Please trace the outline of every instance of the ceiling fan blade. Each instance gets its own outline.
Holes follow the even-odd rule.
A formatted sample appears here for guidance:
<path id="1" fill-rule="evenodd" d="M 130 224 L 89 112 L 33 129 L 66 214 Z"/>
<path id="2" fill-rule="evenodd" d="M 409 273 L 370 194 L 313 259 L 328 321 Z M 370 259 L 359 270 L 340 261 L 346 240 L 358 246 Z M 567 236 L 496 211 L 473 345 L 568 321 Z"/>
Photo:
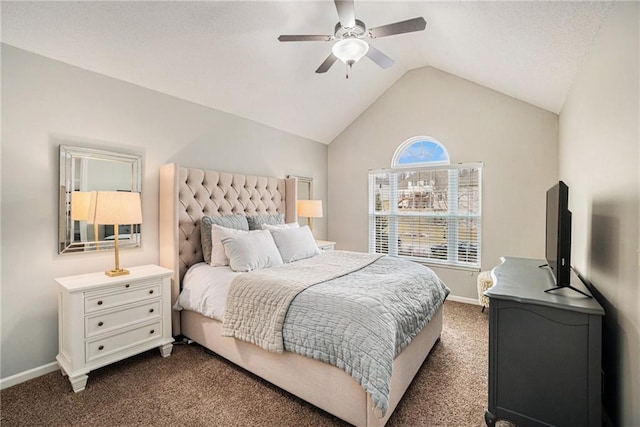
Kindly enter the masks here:
<path id="1" fill-rule="evenodd" d="M 370 44 L 369 48 L 366 54 L 366 56 L 382 68 L 385 69 L 391 67 L 395 62 L 395 61 Z"/>
<path id="2" fill-rule="evenodd" d="M 281 42 L 309 41 L 329 41 L 333 39 L 333 36 L 325 35 L 280 35 L 277 39 Z"/>
<path id="3" fill-rule="evenodd" d="M 318 73 L 323 73 L 327 72 L 336 61 L 338 59 L 332 52 L 319 67 L 315 72 Z"/>
<path id="4" fill-rule="evenodd" d="M 352 28 L 356 26 L 355 19 L 355 15 L 354 0 L 334 0 L 337 11 L 341 25 L 345 28 Z"/>
<path id="5" fill-rule="evenodd" d="M 369 29 L 369 37 L 376 38 L 399 34 L 424 30 L 426 27 L 426 20 L 422 17 L 415 18 Z"/>

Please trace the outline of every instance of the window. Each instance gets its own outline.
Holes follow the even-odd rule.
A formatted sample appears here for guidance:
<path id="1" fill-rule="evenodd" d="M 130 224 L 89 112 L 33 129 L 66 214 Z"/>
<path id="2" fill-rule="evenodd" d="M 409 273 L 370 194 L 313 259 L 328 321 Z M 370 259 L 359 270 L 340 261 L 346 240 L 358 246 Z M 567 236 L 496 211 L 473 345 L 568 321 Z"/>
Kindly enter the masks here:
<path id="1" fill-rule="evenodd" d="M 415 137 L 406 141 L 400 145 L 394 154 L 392 161 L 392 168 L 401 167 L 421 166 L 443 164 L 449 164 L 450 162 L 448 153 L 445 147 L 438 141 L 430 137 Z"/>
<path id="2" fill-rule="evenodd" d="M 446 149 L 435 140 L 423 137 L 410 139 L 399 147 L 393 159 L 393 169 L 369 171 L 369 252 L 403 257 L 423 262 L 476 269 L 480 269 L 481 215 L 481 183 L 482 163 L 449 165 Z"/>

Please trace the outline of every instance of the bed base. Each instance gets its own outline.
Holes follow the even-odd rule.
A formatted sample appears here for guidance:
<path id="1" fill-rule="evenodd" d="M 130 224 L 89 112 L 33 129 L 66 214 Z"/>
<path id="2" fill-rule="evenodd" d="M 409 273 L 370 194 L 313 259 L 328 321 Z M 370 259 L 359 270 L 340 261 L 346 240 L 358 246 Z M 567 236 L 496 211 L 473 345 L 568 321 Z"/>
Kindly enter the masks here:
<path id="1" fill-rule="evenodd" d="M 342 370 L 331 365 L 290 352 L 279 354 L 269 352 L 252 344 L 229 337 L 221 336 L 222 323 L 195 312 L 186 310 L 181 312 L 181 323 L 183 335 L 239 366 L 304 400 L 356 426 L 384 426 L 391 415 L 434 345 L 439 339 L 442 328 L 442 307 L 439 307 L 431 320 L 404 351 L 399 354 L 394 361 L 389 400 L 389 408 L 385 417 L 377 418 L 374 413 L 372 400 L 360 385 L 348 374 Z"/>
<path id="2" fill-rule="evenodd" d="M 388 410 L 384 418 L 376 418 L 373 409 L 374 405 L 364 390 L 347 373 L 331 365 L 288 352 L 281 354 L 271 353 L 247 342 L 221 336 L 221 323 L 191 311 L 172 312 L 172 332 L 174 336 L 182 334 L 241 367 L 322 409 L 356 426 L 384 426 L 440 335 L 442 328 L 442 307 L 437 310 L 432 319 L 406 349 L 394 359 Z M 250 214 L 284 212 L 286 222 L 296 222 L 296 180 L 249 176 L 181 167 L 174 163 L 163 165 L 160 169 L 159 256 L 161 265 L 173 271 L 171 297 L 172 305 L 176 302 L 181 288 L 181 281 L 188 267 L 203 260 L 201 247 L 199 224 L 203 215 L 223 215 L 237 213 Z M 246 197 L 254 196 L 257 203 L 246 203 Z"/>

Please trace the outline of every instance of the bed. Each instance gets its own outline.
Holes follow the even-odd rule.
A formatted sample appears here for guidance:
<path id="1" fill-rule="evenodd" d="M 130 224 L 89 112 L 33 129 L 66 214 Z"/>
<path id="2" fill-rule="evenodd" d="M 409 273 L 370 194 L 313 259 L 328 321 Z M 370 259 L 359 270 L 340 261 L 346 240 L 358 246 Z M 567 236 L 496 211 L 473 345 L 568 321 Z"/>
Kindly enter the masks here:
<path id="1" fill-rule="evenodd" d="M 262 378 L 314 405 L 356 426 L 384 426 L 434 345 L 439 339 L 442 328 L 442 307 L 438 306 L 430 320 L 393 361 L 387 408 L 382 414 L 377 408 L 370 395 L 345 371 L 330 364 L 287 351 L 280 353 L 269 351 L 246 341 L 223 335 L 223 322 L 190 310 L 175 311 L 172 316 L 172 335 L 182 335 Z M 203 261 L 203 254 L 199 227 L 203 216 L 252 215 L 283 214 L 286 223 L 296 222 L 296 180 L 251 176 L 181 167 L 173 162 L 160 168 L 160 264 L 174 271 L 172 282 L 172 304 L 177 301 L 185 274 L 190 267 Z"/>

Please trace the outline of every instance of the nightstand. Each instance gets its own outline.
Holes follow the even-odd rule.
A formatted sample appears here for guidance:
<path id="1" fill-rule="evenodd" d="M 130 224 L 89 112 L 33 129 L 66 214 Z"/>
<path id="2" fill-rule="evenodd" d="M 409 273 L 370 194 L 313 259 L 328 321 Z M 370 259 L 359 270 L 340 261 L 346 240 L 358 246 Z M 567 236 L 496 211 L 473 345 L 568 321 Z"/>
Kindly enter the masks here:
<path id="1" fill-rule="evenodd" d="M 319 240 L 316 240 L 316 243 L 319 249 L 323 251 L 334 250 L 334 249 L 336 242 Z"/>
<path id="2" fill-rule="evenodd" d="M 131 274 L 109 278 L 103 272 L 72 276 L 55 279 L 59 286 L 58 293 L 59 353 L 56 358 L 64 374 L 68 375 L 74 392 L 84 391 L 90 371 L 153 348 L 158 347 L 162 356 L 167 358 L 171 353 L 173 340 L 171 332 L 171 279 L 172 271 L 155 265 L 129 268 Z"/>

